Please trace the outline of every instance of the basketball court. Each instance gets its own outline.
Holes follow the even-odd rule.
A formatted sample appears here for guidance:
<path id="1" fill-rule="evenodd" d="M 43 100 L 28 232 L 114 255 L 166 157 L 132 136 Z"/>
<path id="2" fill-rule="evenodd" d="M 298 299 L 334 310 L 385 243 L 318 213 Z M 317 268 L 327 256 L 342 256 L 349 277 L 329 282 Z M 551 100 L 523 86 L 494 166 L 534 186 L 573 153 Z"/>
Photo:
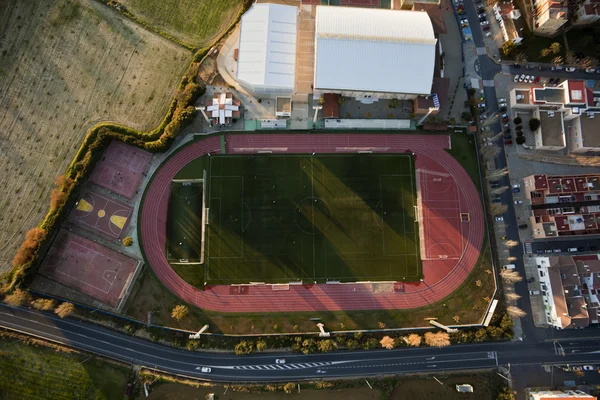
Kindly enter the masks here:
<path id="1" fill-rule="evenodd" d="M 139 186 L 148 167 L 152 156 L 151 153 L 145 151 L 118 141 L 113 140 L 104 154 L 102 159 L 93 170 L 90 180 L 99 186 L 103 187 L 128 199 L 132 199 L 137 192 Z"/>
<path id="2" fill-rule="evenodd" d="M 79 222 L 88 227 L 114 238 L 120 238 L 123 231 L 127 226 L 132 212 L 132 208 L 105 197 L 90 190 L 86 190 L 78 201 L 77 205 L 71 215 L 71 218 Z"/>
<path id="3" fill-rule="evenodd" d="M 135 273 L 138 263 L 137 261 L 63 229 L 58 235 L 40 268 L 40 273 L 66 286 L 79 291 L 96 299 L 101 302 L 111 306 L 117 308 L 127 289 Z"/>

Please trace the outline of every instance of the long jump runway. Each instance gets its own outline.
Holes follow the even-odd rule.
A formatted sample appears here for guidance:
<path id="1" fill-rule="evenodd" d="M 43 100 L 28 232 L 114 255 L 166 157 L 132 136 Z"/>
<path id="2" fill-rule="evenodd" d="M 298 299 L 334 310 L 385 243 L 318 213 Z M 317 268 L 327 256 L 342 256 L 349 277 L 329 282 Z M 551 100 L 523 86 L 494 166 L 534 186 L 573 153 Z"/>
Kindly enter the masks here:
<path id="1" fill-rule="evenodd" d="M 200 140 L 183 148 L 163 164 L 148 187 L 141 212 L 141 241 L 147 260 L 163 284 L 183 300 L 204 309 L 227 312 L 337 311 L 342 310 L 405 309 L 425 306 L 440 300 L 455 291 L 466 279 L 478 260 L 484 237 L 484 216 L 479 194 L 466 171 L 445 149 L 451 145 L 448 135 L 368 134 L 270 134 L 226 135 L 228 154 L 255 154 L 261 151 L 276 153 L 355 153 L 368 150 L 373 153 L 415 153 L 418 185 L 420 189 L 423 271 L 424 281 L 415 283 L 389 283 L 389 290 L 374 290 L 374 283 L 295 285 L 220 286 L 207 287 L 202 291 L 188 284 L 173 271 L 165 257 L 166 223 L 170 182 L 181 168 L 197 157 L 209 153 L 220 153 L 220 138 L 215 136 Z"/>

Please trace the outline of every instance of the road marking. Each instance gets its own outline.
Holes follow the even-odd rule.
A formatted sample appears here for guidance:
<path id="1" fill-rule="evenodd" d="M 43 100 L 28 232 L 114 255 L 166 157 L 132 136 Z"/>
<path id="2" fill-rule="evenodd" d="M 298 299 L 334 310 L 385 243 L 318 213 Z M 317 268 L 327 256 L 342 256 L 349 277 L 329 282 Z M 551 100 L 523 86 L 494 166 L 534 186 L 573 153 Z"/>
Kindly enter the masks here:
<path id="1" fill-rule="evenodd" d="M 495 87 L 494 80 L 483 80 L 483 86 L 486 87 Z"/>
<path id="2" fill-rule="evenodd" d="M 505 74 L 509 75 L 511 74 L 510 71 L 510 66 L 505 64 L 502 64 L 502 73 Z"/>
<path id="3" fill-rule="evenodd" d="M 476 50 L 478 55 L 487 55 L 487 48 L 485 47 L 477 47 Z"/>

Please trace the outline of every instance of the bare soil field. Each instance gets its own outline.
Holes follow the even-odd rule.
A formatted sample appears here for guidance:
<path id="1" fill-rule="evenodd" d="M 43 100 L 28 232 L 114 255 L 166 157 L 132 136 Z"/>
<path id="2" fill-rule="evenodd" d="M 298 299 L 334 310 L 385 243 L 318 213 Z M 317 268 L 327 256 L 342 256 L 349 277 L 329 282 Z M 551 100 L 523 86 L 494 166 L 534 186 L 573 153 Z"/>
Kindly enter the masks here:
<path id="1" fill-rule="evenodd" d="M 155 27 L 161 31 L 192 47 L 202 48 L 217 39 L 221 33 L 231 25 L 243 7 L 243 0 L 117 0 L 125 6 L 130 13 L 140 20 Z"/>
<path id="2" fill-rule="evenodd" d="M 97 122 L 108 120 L 143 130 L 154 129 L 163 118 L 179 81 L 192 57 L 191 53 L 121 16 L 118 12 L 92 0 L 30 1 L 0 0 L 0 209 L 0 272 L 5 272 L 26 231 L 38 224 L 48 209 L 50 192 L 55 178 L 63 173 L 76 151 L 87 130 Z"/>

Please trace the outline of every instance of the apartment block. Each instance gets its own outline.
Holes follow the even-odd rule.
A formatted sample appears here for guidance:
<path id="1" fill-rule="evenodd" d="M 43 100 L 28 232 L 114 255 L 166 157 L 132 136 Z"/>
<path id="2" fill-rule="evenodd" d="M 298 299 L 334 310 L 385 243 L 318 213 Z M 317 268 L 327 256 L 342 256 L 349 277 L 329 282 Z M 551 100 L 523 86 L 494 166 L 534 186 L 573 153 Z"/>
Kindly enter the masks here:
<path id="1" fill-rule="evenodd" d="M 552 151 L 564 151 L 568 149 L 571 153 L 583 155 L 594 155 L 600 152 L 600 114 L 600 91 L 585 86 L 585 82 L 580 80 L 567 80 L 556 86 L 534 85 L 526 89 L 516 88 L 511 91 L 509 101 L 514 114 L 521 116 L 526 122 L 531 118 L 538 118 L 541 123 L 539 128 L 534 132 L 534 145 L 537 150 Z"/>
<path id="2" fill-rule="evenodd" d="M 593 256 L 582 256 L 578 257 L 564 256 L 539 257 L 535 258 L 540 283 L 547 324 L 557 329 L 580 329 L 585 328 L 592 324 L 597 324 L 600 312 L 600 261 L 597 255 Z"/>
<path id="3" fill-rule="evenodd" d="M 587 0 L 578 6 L 576 16 L 576 20 L 574 21 L 574 25 L 583 25 L 590 24 L 595 22 L 600 21 L 600 2 L 596 1 Z"/>
<path id="4" fill-rule="evenodd" d="M 534 239 L 540 239 L 552 237 L 595 234 L 600 234 L 600 175 L 551 176 L 541 175 L 531 175 L 523 178 L 525 195 L 531 208 L 530 213 L 530 222 Z"/>
<path id="5" fill-rule="evenodd" d="M 546 391 L 537 391 L 529 393 L 529 400 L 554 400 L 558 399 L 563 400 L 597 400 L 597 398 L 579 390 L 550 390 Z"/>

